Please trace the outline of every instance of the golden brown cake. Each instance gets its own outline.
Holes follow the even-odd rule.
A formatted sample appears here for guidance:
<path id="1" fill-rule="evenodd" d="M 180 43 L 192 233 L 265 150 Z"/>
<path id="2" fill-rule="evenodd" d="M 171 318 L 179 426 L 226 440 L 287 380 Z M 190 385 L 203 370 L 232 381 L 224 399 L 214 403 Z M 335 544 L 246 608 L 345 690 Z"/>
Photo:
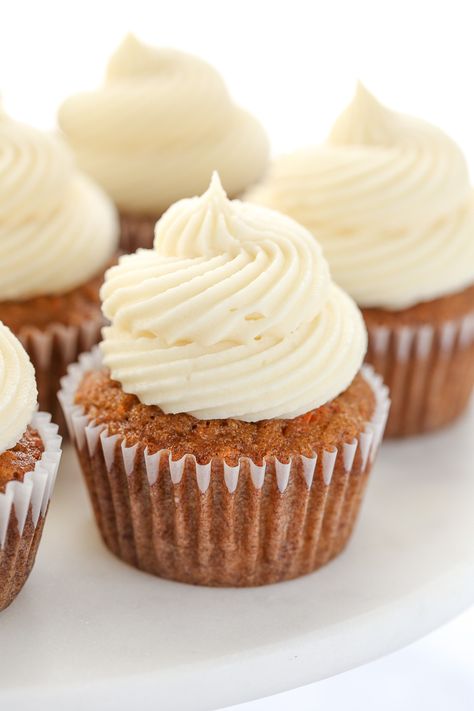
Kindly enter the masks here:
<path id="1" fill-rule="evenodd" d="M 136 215 L 120 212 L 120 249 L 129 253 L 135 252 L 138 248 L 151 248 L 153 244 L 155 225 L 161 215 L 156 214 L 153 217 Z"/>
<path id="2" fill-rule="evenodd" d="M 75 403 L 81 406 L 85 415 L 97 425 L 105 425 L 110 435 L 118 435 L 126 441 L 129 447 L 141 444 L 151 455 L 160 450 L 170 450 L 173 459 L 179 459 L 187 454 L 195 457 L 198 463 L 205 464 L 214 458 L 222 459 L 234 467 L 242 456 L 248 458 L 260 465 L 269 455 L 284 463 L 296 455 L 311 456 L 314 449 L 320 448 L 328 450 L 341 445 L 341 441 L 351 442 L 363 432 L 366 424 L 373 416 L 375 409 L 375 399 L 372 387 L 359 373 L 346 391 L 332 401 L 319 408 L 292 419 L 274 419 L 251 422 L 232 419 L 202 420 L 185 413 L 166 414 L 157 406 L 143 405 L 135 395 L 124 393 L 119 383 L 112 380 L 105 369 L 86 373 L 76 392 Z"/>
<path id="3" fill-rule="evenodd" d="M 27 428 L 17 443 L 9 449 L 0 453 L 0 493 L 4 493 L 7 484 L 11 481 L 23 481 L 26 473 L 34 469 L 37 461 L 40 459 L 44 450 L 44 446 L 38 431 L 28 425 Z"/>

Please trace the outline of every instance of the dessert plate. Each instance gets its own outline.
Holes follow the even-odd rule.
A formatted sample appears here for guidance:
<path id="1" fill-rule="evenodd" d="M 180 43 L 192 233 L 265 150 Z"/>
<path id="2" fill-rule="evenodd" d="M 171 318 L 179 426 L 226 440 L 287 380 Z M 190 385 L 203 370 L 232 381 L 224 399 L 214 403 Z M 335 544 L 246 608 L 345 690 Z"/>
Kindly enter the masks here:
<path id="1" fill-rule="evenodd" d="M 95 528 L 72 448 L 67 446 L 37 562 L 25 590 L 0 617 L 0 706 L 11 711 L 99 708 L 120 711 L 138 703 L 141 710 L 192 711 L 210 710 L 272 694 L 333 675 L 374 659 L 406 645 L 453 617 L 474 601 L 474 406 L 460 422 L 442 432 L 406 441 L 385 442 L 377 462 L 355 534 L 345 553 L 319 572 L 298 580 L 256 589 L 203 589 L 160 580 L 126 566 L 105 550 Z"/>

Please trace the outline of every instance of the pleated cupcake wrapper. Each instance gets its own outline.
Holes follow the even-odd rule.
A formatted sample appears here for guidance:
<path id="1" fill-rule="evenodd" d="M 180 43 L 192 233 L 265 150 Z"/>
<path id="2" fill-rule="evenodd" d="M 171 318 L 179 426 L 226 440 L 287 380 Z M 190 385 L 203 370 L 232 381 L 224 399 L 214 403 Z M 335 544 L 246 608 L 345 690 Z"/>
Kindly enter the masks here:
<path id="1" fill-rule="evenodd" d="M 141 445 L 128 446 L 124 438 L 109 433 L 105 426 L 95 424 L 73 400 L 85 372 L 101 367 L 100 354 L 95 350 L 82 356 L 63 380 L 60 398 L 72 437 L 77 448 L 99 527 L 105 542 L 114 553 L 132 565 L 161 576 L 185 582 L 213 585 L 257 585 L 295 577 L 315 569 L 336 555 L 345 546 L 355 521 L 366 480 L 382 438 L 390 402 L 387 389 L 370 366 L 364 366 L 363 373 L 373 390 L 377 401 L 374 415 L 357 438 L 338 449 L 317 451 L 310 457 L 300 455 L 285 463 L 271 457 L 260 465 L 243 456 L 234 467 L 217 457 L 207 464 L 198 463 L 192 453 L 175 460 L 167 449 L 151 453 Z"/>
<path id="2" fill-rule="evenodd" d="M 0 493 L 0 610 L 4 609 L 16 596 L 26 580 L 31 570 L 41 536 L 44 521 L 55 482 L 61 456 L 61 438 L 58 434 L 58 427 L 51 422 L 51 414 L 37 411 L 32 418 L 30 425 L 40 433 L 44 448 L 41 458 L 36 463 L 34 470 L 26 473 L 22 481 L 8 481 L 4 493 Z"/>
<path id="3" fill-rule="evenodd" d="M 53 421 L 58 423 L 61 434 L 65 435 L 66 429 L 61 409 L 57 400 L 57 393 L 59 389 L 61 377 L 66 373 L 68 365 L 75 362 L 83 351 L 89 351 L 99 341 L 104 320 L 99 310 L 96 317 L 85 320 L 82 324 L 66 326 L 59 323 L 52 323 L 44 330 L 34 327 L 24 327 L 16 334 L 27 352 L 35 368 L 38 389 L 40 409 L 52 413 Z"/>
<path id="4" fill-rule="evenodd" d="M 432 430 L 449 423 L 463 411 L 469 399 L 474 383 L 474 312 L 460 319 L 447 321 L 437 326 L 424 324 L 417 326 L 402 326 L 394 329 L 384 326 L 368 326 L 369 342 L 367 361 L 380 373 L 390 390 L 392 403 L 386 431 L 387 436 L 404 436 Z"/>
<path id="5" fill-rule="evenodd" d="M 136 217 L 132 215 L 120 214 L 120 248 L 126 252 L 130 253 L 134 252 L 139 248 L 151 249 L 153 245 L 155 224 L 160 217 Z"/>

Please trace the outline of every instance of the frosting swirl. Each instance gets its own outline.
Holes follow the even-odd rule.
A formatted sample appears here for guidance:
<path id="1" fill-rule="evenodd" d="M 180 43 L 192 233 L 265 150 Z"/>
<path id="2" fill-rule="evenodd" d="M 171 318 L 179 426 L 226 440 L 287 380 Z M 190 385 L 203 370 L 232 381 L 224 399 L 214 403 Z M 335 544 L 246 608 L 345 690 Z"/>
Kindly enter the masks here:
<path id="1" fill-rule="evenodd" d="M 474 198 L 464 157 L 454 142 L 440 130 L 420 120 L 396 113 L 383 106 L 360 84 L 353 101 L 335 123 L 326 143 L 319 147 L 298 151 L 277 161 L 265 183 L 248 195 L 250 199 L 288 214 L 310 229 L 321 243 L 335 280 L 354 297 L 360 305 L 400 309 L 465 288 L 474 281 Z"/>
<path id="2" fill-rule="evenodd" d="M 16 444 L 24 433 L 36 408 L 37 400 L 37 391 L 33 366 L 19 341 L 4 324 L 0 321 L 0 454 Z"/>
<path id="3" fill-rule="evenodd" d="M 65 292 L 86 281 L 97 273 L 112 256 L 118 242 L 118 226 L 115 211 L 108 198 L 85 176 L 75 171 L 72 157 L 66 147 L 54 137 L 12 120 L 0 108 L 0 300 L 19 300 L 41 295 Z"/>
<path id="4" fill-rule="evenodd" d="M 228 201 L 216 173 L 206 194 L 177 202 L 166 212 L 156 226 L 154 248 L 122 257 L 118 266 L 109 269 L 102 291 L 103 311 L 113 325 L 104 329 L 104 340 L 101 345 L 105 363 L 126 392 L 136 394 L 142 403 L 158 405 L 165 413 L 186 412 L 203 419 L 233 418 L 251 421 L 273 418 L 292 418 L 326 403 L 345 389 L 358 371 L 365 353 L 366 334 L 359 311 L 350 298 L 331 282 L 328 267 L 319 246 L 310 233 L 292 220 L 273 211 L 236 200 Z"/>
<path id="5" fill-rule="evenodd" d="M 66 100 L 59 111 L 59 122 L 76 153 L 79 165 L 96 179 L 108 192 L 123 211 L 159 215 L 173 202 L 183 197 L 199 194 L 206 189 L 213 169 L 218 171 L 229 194 L 236 195 L 260 178 L 267 162 L 269 149 L 266 133 L 256 119 L 233 103 L 221 77 L 211 66 L 196 57 L 171 49 L 156 49 L 143 44 L 129 34 L 110 60 L 104 86 L 97 91 L 79 94 Z"/>

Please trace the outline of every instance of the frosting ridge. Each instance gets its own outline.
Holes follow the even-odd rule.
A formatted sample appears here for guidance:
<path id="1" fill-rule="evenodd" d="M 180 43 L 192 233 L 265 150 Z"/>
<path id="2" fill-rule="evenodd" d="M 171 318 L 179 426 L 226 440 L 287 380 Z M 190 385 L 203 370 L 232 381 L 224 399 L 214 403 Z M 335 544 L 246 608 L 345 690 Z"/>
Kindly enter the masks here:
<path id="1" fill-rule="evenodd" d="M 118 224 L 114 208 L 103 192 L 86 177 L 75 170 L 72 155 L 57 138 L 10 119 L 0 108 L 0 300 L 19 300 L 41 295 L 65 292 L 93 277 L 110 258 L 115 250 L 118 240 Z"/>
<path id="2" fill-rule="evenodd" d="M 16 444 L 24 433 L 36 408 L 37 400 L 37 391 L 33 366 L 20 342 L 4 324 L 0 321 L 0 454 Z"/>
<path id="3" fill-rule="evenodd" d="M 183 197 L 201 193 L 207 186 L 212 171 L 217 169 L 226 188 L 234 196 L 260 178 L 268 158 L 269 146 L 264 130 L 255 118 L 234 104 L 220 75 L 203 60 L 178 50 L 153 48 L 128 35 L 110 59 L 104 85 L 96 91 L 79 94 L 66 100 L 59 111 L 59 122 L 75 152 L 80 166 L 95 178 L 108 192 L 122 210 L 155 215 L 162 213 L 171 203 Z"/>
<path id="4" fill-rule="evenodd" d="M 288 419 L 320 406 L 346 389 L 359 369 L 365 352 L 366 334 L 359 311 L 351 299 L 332 283 L 321 249 L 310 233 L 286 216 L 237 200 L 229 201 L 216 174 L 204 195 L 179 201 L 166 212 L 156 225 L 154 248 L 121 257 L 119 265 L 108 270 L 102 291 L 103 311 L 113 324 L 105 329 L 101 347 L 105 363 L 126 392 L 135 393 L 144 404 L 156 404 L 166 413 L 187 412 L 203 419 L 235 418 L 250 421 L 279 417 Z"/>
<path id="5" fill-rule="evenodd" d="M 474 194 L 470 185 L 466 162 L 458 146 L 439 129 L 423 121 L 391 111 L 377 100 L 360 84 L 352 102 L 336 121 L 326 142 L 318 147 L 301 150 L 277 160 L 267 180 L 248 195 L 249 199 L 280 210 L 296 219 L 310 229 L 322 245 L 334 279 L 362 305 L 399 309 L 464 288 L 474 281 Z"/>

